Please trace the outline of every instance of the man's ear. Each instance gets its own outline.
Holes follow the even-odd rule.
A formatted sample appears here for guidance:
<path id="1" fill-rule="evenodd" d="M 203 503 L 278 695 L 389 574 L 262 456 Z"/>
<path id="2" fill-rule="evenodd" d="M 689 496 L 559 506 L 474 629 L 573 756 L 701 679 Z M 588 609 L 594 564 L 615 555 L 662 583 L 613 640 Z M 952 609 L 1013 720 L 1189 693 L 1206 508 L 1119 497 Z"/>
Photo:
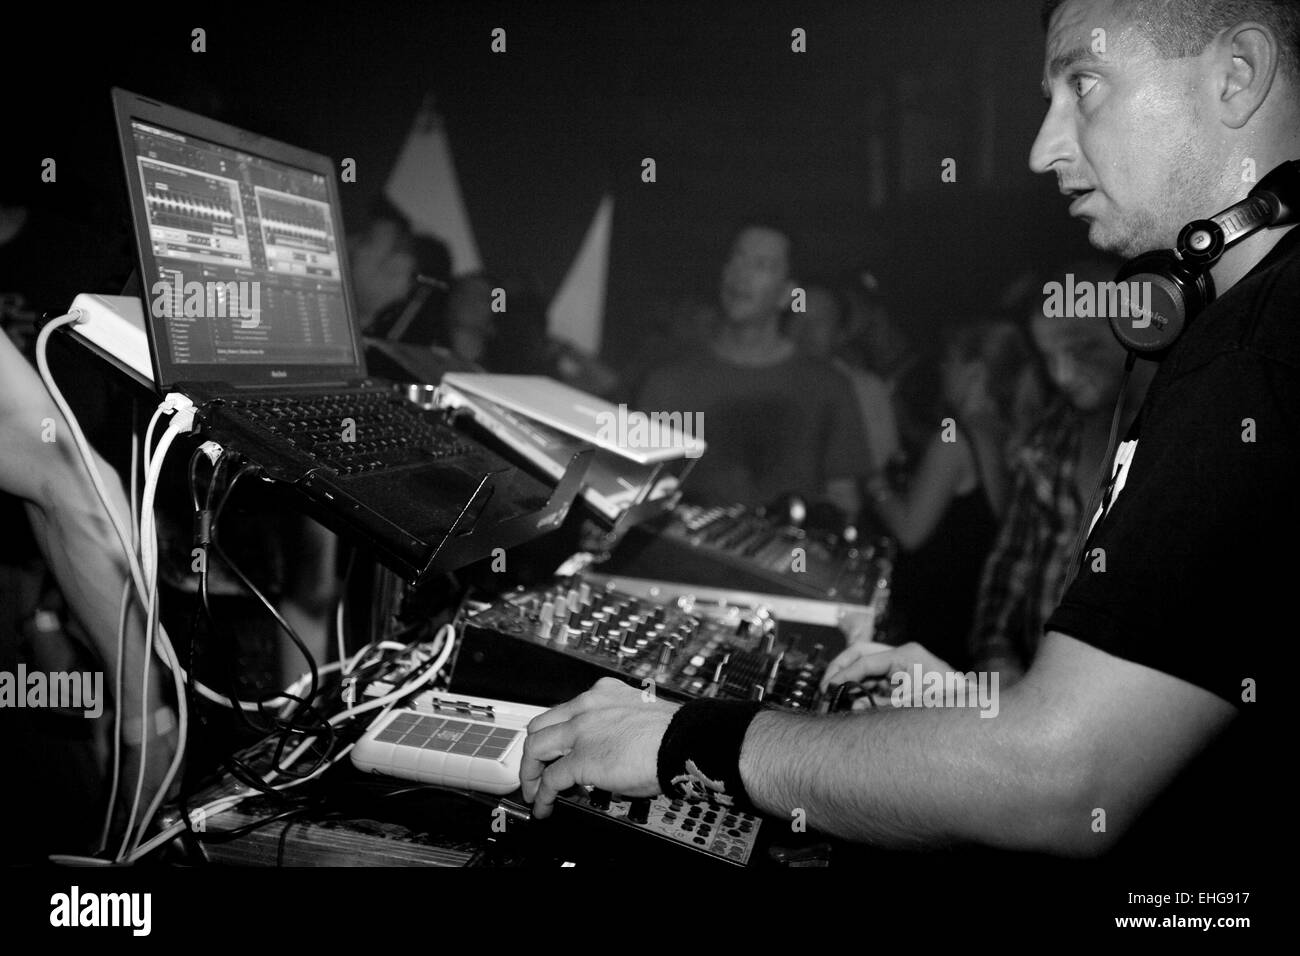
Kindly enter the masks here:
<path id="1" fill-rule="evenodd" d="M 1239 129 L 1245 126 L 1267 98 L 1278 69 L 1281 49 L 1278 37 L 1268 26 L 1252 21 L 1244 21 L 1227 30 L 1218 41 L 1219 53 L 1215 63 L 1223 69 L 1220 97 L 1220 116 L 1225 125 L 1232 129 Z"/>

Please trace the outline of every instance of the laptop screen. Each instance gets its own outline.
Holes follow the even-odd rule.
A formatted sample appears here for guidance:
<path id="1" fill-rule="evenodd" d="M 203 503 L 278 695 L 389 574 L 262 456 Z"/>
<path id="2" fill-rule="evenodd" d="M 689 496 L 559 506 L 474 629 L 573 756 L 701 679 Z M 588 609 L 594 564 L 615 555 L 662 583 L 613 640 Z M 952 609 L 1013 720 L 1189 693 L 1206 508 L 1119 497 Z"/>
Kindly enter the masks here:
<path id="1" fill-rule="evenodd" d="M 164 389 L 176 382 L 212 382 L 233 385 L 270 386 L 347 381 L 364 375 L 357 331 L 353 323 L 333 165 L 328 159 L 115 90 L 119 125 L 142 275 L 142 290 L 158 381 Z"/>

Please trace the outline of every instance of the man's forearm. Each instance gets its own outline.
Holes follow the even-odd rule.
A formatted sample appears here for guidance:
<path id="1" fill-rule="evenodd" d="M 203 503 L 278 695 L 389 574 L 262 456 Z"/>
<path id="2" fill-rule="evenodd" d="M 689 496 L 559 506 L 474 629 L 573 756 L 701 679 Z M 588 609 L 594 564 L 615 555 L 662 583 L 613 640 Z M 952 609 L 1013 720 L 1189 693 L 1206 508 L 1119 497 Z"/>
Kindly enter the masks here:
<path id="1" fill-rule="evenodd" d="M 105 688 L 112 687 L 117 667 L 117 632 L 123 583 L 126 579 L 125 560 L 115 560 L 108 541 L 90 523 L 95 519 L 65 511 L 52 516 L 29 508 L 36 539 L 72 612 L 93 644 L 106 669 Z M 154 659 L 149 684 L 149 699 L 146 706 L 142 700 L 141 680 L 145 656 L 144 617 L 132 593 L 124 643 L 124 666 L 125 684 L 121 703 L 124 723 L 133 732 L 145 711 L 151 723 L 145 731 L 152 732 L 152 715 L 166 700 L 163 689 L 166 672 L 160 661 Z M 114 546 L 117 537 L 109 530 Z"/>
<path id="2" fill-rule="evenodd" d="M 44 479 L 26 509 L 38 544 L 72 612 L 83 627 L 107 669 L 105 687 L 111 687 L 117 664 L 117 636 L 123 586 L 130 574 L 120 542 L 70 442 L 43 444 L 34 454 L 43 456 Z M 150 725 L 140 730 L 152 732 L 152 714 L 164 703 L 165 670 L 159 661 L 153 661 L 147 705 L 141 698 L 141 678 L 145 657 L 144 614 L 133 592 L 125 635 L 123 719 L 128 728 L 134 728 L 144 712 L 150 715 Z M 111 500 L 126 521 L 128 503 L 117 477 L 107 463 L 95 456 Z M 128 733 L 128 739 L 139 733 Z"/>
<path id="3" fill-rule="evenodd" d="M 808 827 L 852 840 L 897 847 L 972 843 L 1023 849 L 1056 849 L 1063 818 L 1077 816 L 1076 794 L 1080 792 L 1079 767 L 1069 762 L 1060 736 L 1041 726 L 1032 734 L 1015 716 L 1010 694 L 1003 696 L 999 717 L 983 719 L 976 708 L 905 709 L 889 707 L 827 719 L 764 710 L 754 719 L 745 738 L 740 767 L 746 790 L 762 811 L 789 820 L 800 810 Z"/>

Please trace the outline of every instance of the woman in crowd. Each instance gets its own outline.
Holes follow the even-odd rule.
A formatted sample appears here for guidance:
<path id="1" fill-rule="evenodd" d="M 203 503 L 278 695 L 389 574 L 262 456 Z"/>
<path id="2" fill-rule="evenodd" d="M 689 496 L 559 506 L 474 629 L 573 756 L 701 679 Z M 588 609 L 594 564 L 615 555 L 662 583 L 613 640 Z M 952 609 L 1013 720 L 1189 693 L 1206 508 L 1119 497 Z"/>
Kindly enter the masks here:
<path id="1" fill-rule="evenodd" d="M 880 471 L 868 482 L 868 494 L 876 516 L 901 547 L 894 579 L 894 610 L 908 640 L 917 641 L 953 665 L 963 665 L 965 639 L 971 623 L 983 563 L 994 542 L 1009 490 L 1005 451 L 1016 432 L 1022 384 L 1032 365 L 1032 352 L 1021 331 L 1011 323 L 977 320 L 955 328 L 946 335 L 939 368 L 940 398 L 930 416 L 929 436 L 904 490 L 897 491 Z"/>

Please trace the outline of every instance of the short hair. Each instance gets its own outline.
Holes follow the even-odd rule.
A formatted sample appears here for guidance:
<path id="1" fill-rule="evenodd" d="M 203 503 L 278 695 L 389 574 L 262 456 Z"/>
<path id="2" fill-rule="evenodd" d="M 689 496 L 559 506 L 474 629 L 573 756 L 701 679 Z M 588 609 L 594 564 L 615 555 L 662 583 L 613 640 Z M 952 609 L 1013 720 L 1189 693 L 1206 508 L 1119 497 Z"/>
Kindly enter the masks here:
<path id="1" fill-rule="evenodd" d="M 1197 55 L 1203 51 L 1219 32 L 1239 22 L 1253 20 L 1271 28 L 1280 40 L 1280 66 L 1293 80 L 1300 81 L 1300 4 L 1293 0 L 1113 0 L 1116 9 L 1137 25 L 1161 58 L 1178 58 Z M 1047 30 L 1053 15 L 1067 0 L 1044 0 L 1042 7 L 1042 27 Z"/>

